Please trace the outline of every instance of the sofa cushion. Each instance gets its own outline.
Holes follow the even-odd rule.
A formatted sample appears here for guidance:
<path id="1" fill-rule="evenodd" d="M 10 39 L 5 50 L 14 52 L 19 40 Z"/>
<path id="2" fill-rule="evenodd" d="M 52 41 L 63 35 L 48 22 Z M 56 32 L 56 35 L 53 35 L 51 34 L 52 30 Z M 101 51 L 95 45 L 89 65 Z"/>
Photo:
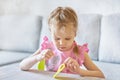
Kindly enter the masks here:
<path id="1" fill-rule="evenodd" d="M 41 25 L 42 21 L 42 17 L 38 16 L 24 15 L 18 15 L 20 16 L 16 15 L 9 15 L 11 16 L 7 15 L 9 16 L 0 16 L 0 49 L 3 50 L 17 51 L 26 52 L 33 52 L 38 48 L 39 40 L 41 26 L 42 24 Z"/>
<path id="2" fill-rule="evenodd" d="M 101 32 L 100 49 L 99 52 L 99 57 L 100 61 L 112 62 L 116 63 L 120 63 L 120 14 L 112 14 L 114 15 L 110 15 L 103 17 L 102 21 Z"/>
<path id="3" fill-rule="evenodd" d="M 105 62 L 98 61 L 94 61 L 94 63 L 100 68 L 98 69 L 102 69 L 101 70 L 104 74 L 106 79 L 104 80 L 120 80 L 120 64 L 117 64 Z"/>
<path id="4" fill-rule="evenodd" d="M 78 32 L 76 38 L 76 42 L 77 40 L 78 44 L 82 45 L 86 43 L 88 43 L 88 46 L 90 50 L 90 52 L 89 52 L 92 59 L 97 60 L 98 58 L 98 53 L 99 41 L 100 27 L 101 15 L 95 14 L 83 14 L 85 15 L 81 14 L 79 16 L 78 14 L 79 22 L 79 27 Z M 50 32 L 48 28 L 47 19 L 48 18 L 44 18 L 43 21 L 43 26 L 41 32 L 41 34 L 40 37 L 41 35 L 40 44 L 44 35 L 45 37 L 45 35 L 49 37 L 50 39 Z"/>
<path id="5" fill-rule="evenodd" d="M 98 60 L 98 51 L 99 43 L 100 27 L 101 19 L 101 15 L 95 14 L 82 14 L 84 15 L 80 14 L 82 15 L 78 15 L 79 21 L 78 34 L 77 32 L 76 40 L 78 43 L 82 45 L 82 44 L 87 43 L 88 43 L 89 53 L 90 57 L 94 60 Z"/>
<path id="6" fill-rule="evenodd" d="M 20 61 L 26 57 L 27 57 L 31 54 L 30 53 L 20 52 L 6 51 L 0 51 L 0 66 L 2 66 L 8 64 L 9 64 Z"/>

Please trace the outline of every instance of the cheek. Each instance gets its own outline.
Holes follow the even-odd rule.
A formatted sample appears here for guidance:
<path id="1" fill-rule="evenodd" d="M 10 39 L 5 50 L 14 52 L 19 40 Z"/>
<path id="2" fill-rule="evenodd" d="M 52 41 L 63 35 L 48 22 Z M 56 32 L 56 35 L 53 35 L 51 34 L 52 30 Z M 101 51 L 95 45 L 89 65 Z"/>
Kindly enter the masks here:
<path id="1" fill-rule="evenodd" d="M 68 46 L 72 46 L 74 41 L 75 40 L 70 40 L 72 41 L 68 41 L 67 44 Z"/>
<path id="2" fill-rule="evenodd" d="M 54 40 L 52 40 L 54 45 L 57 46 L 58 46 L 58 42 Z"/>

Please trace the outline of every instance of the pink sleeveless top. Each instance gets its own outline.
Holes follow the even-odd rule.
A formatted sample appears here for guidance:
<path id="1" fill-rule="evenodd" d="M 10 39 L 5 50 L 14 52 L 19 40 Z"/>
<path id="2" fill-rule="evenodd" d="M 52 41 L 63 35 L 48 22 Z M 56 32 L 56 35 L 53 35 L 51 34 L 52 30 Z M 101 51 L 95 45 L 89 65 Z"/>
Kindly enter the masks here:
<path id="1" fill-rule="evenodd" d="M 68 51 L 62 52 L 57 49 L 51 41 L 50 42 L 46 36 L 45 36 L 41 45 L 41 50 L 47 49 L 51 49 L 55 55 L 55 56 L 50 59 L 47 61 L 46 62 L 46 69 L 49 71 L 55 71 L 56 72 L 59 66 L 69 57 L 73 58 L 74 59 L 78 62 L 80 66 L 84 63 L 84 53 L 87 52 L 88 54 L 89 49 L 87 48 L 87 44 L 85 44 L 81 46 L 76 44 L 76 42 L 73 43 L 73 47 Z M 79 49 L 79 57 L 75 57 L 77 56 L 73 53 L 73 48 L 77 45 Z M 66 67 L 62 72 L 69 73 L 73 73 L 71 72 L 70 72 Z"/>

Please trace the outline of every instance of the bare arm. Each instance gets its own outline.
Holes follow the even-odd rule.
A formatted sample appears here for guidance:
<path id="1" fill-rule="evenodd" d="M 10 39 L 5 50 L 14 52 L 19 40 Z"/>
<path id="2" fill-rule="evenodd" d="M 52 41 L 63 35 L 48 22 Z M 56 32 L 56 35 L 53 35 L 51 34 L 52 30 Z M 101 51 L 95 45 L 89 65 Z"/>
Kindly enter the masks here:
<path id="1" fill-rule="evenodd" d="M 46 49 L 41 51 L 38 49 L 34 54 L 27 58 L 23 60 L 20 64 L 20 69 L 23 70 L 28 70 L 35 64 L 43 59 L 48 60 L 52 57 L 54 56 L 54 54 L 50 49 Z"/>
<path id="2" fill-rule="evenodd" d="M 82 76 L 89 76 L 98 77 L 105 78 L 103 74 L 99 68 L 94 64 L 86 52 L 85 55 L 84 65 L 87 69 L 88 70 L 81 69 L 79 70 L 79 74 Z"/>
<path id="3" fill-rule="evenodd" d="M 23 70 L 27 70 L 31 68 L 32 66 L 38 62 L 37 57 L 36 59 L 37 56 L 40 52 L 39 48 L 34 54 L 29 57 L 24 59 L 20 64 L 20 69 Z"/>

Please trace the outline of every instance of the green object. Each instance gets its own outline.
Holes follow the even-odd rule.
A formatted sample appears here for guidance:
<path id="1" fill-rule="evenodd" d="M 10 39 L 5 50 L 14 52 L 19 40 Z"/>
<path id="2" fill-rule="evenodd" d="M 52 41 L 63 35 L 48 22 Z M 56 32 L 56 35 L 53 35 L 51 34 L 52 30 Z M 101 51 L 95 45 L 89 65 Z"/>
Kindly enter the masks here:
<path id="1" fill-rule="evenodd" d="M 44 70 L 45 68 L 45 60 L 44 59 L 39 62 L 38 63 L 38 68 L 37 66 L 38 70 Z"/>

